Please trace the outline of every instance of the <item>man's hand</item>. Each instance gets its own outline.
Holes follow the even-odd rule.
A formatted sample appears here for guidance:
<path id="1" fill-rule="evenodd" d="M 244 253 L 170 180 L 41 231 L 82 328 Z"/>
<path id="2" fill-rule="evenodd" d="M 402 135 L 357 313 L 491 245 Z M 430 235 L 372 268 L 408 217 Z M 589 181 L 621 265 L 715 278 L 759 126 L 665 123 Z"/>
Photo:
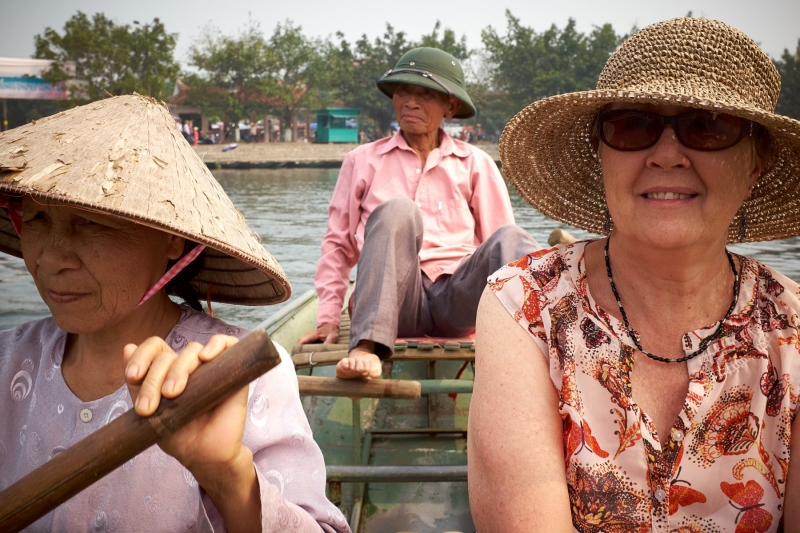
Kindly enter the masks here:
<path id="1" fill-rule="evenodd" d="M 316 329 L 302 336 L 297 342 L 299 344 L 307 344 L 321 341 L 326 344 L 336 344 L 339 338 L 339 326 L 331 324 L 323 324 Z"/>
<path id="2" fill-rule="evenodd" d="M 337 363 L 336 370 L 336 377 L 345 379 L 366 378 L 377 378 L 381 376 L 382 368 L 380 359 L 375 353 L 375 342 L 367 341 L 362 340 L 348 353 L 348 357 L 341 360 Z"/>

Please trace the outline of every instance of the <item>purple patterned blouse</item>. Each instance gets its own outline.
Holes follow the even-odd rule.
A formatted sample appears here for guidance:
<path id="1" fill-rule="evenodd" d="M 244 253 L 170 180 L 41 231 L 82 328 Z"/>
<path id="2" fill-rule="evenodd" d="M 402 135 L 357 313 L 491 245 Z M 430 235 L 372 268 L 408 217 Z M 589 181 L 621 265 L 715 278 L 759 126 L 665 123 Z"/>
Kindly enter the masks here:
<path id="1" fill-rule="evenodd" d="M 0 332 L 0 491 L 133 407 L 126 385 L 104 398 L 85 403 L 73 394 L 64 381 L 60 368 L 67 334 L 49 318 L 24 324 L 14 329 Z M 283 348 L 278 347 L 283 363 L 250 385 L 248 411 L 243 441 L 252 450 L 261 491 L 263 531 L 333 532 L 344 533 L 350 530 L 342 514 L 325 496 L 325 467 L 320 450 L 315 442 L 300 402 L 293 364 Z M 75 532 L 165 532 L 226 531 L 221 517 L 190 472 L 156 446 L 152 446 L 29 527 L 26 531 Z M 213 334 L 226 334 L 241 338 L 248 332 L 183 306 L 181 317 L 165 341 L 177 352 L 190 341 L 205 343 Z"/>

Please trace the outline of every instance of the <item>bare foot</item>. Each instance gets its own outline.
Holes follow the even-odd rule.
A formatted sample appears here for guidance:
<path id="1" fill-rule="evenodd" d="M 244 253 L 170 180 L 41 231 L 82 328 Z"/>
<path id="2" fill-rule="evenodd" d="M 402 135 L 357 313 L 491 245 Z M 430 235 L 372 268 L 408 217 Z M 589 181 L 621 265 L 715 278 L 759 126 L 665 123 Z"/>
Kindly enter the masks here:
<path id="1" fill-rule="evenodd" d="M 382 365 L 380 359 L 374 352 L 374 343 L 367 341 L 362 341 L 348 353 L 348 357 L 339 361 L 336 367 L 336 377 L 344 379 L 365 378 L 377 378 L 381 376 L 382 370 Z"/>

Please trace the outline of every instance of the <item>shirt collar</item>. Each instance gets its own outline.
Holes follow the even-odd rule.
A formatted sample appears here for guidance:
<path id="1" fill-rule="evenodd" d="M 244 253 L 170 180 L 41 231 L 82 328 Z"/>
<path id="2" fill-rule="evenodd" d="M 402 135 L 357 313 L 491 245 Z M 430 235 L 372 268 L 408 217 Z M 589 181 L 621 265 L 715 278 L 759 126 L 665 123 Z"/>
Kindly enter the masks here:
<path id="1" fill-rule="evenodd" d="M 439 147 L 441 158 L 452 154 L 462 158 L 470 155 L 465 149 L 457 144 L 444 130 L 440 128 L 439 133 L 440 144 Z M 389 138 L 387 142 L 380 147 L 376 151 L 378 155 L 383 155 L 396 148 L 407 150 L 412 150 L 408 145 L 406 141 L 402 135 L 399 129 L 393 136 Z"/>

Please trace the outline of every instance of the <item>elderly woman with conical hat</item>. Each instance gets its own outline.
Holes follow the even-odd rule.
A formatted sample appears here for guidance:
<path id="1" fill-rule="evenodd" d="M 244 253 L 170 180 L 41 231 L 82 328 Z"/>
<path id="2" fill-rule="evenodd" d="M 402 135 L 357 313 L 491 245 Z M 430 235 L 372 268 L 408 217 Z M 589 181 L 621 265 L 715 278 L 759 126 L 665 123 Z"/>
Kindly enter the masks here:
<path id="1" fill-rule="evenodd" d="M 499 146 L 505 174 L 524 198 L 543 214 L 606 237 L 556 247 L 523 257 L 492 275 L 481 302 L 477 328 L 476 379 L 470 417 L 469 462 L 470 504 L 480 532 L 581 531 L 774 531 L 800 528 L 800 463 L 789 459 L 800 452 L 800 437 L 792 431 L 800 390 L 799 285 L 762 263 L 727 251 L 727 243 L 786 238 L 800 234 L 800 210 L 796 196 L 800 178 L 800 122 L 774 114 L 781 81 L 775 67 L 754 41 L 736 29 L 714 20 L 681 18 L 650 25 L 632 36 L 609 58 L 595 90 L 551 97 L 531 104 L 508 123 Z"/>
<path id="2" fill-rule="evenodd" d="M 203 313 L 197 298 L 254 306 L 287 300 L 291 289 L 283 272 L 197 156 L 179 135 L 166 109 L 150 99 L 135 95 L 118 97 L 76 108 L 0 135 L 0 250 L 22 257 L 53 317 L 0 332 L 0 447 L 0 490 L 131 408 L 144 417 L 153 413 L 162 399 L 181 395 L 190 374 L 247 333 Z M 282 364 L 194 422 L 150 448 L 33 524 L 31 531 L 310 531 L 349 532 L 343 516 L 324 496 L 324 463 L 304 415 L 290 358 L 281 348 Z M 169 294 L 182 297 L 193 306 L 174 304 Z"/>

